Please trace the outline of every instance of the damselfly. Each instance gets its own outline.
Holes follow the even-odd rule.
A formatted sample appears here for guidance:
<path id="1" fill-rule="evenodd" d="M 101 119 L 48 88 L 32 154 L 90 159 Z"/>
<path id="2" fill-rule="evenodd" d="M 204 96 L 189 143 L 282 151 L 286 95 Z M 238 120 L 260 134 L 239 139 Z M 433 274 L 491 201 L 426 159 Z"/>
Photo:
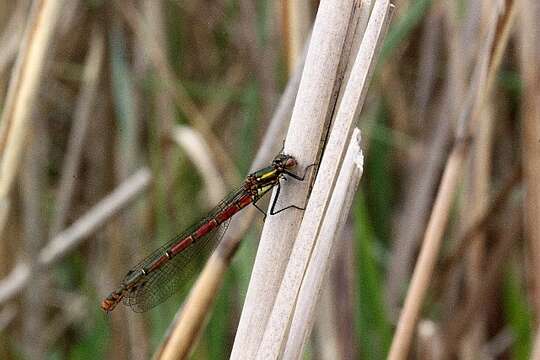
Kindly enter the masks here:
<path id="1" fill-rule="evenodd" d="M 277 192 L 270 209 L 270 214 L 273 215 L 291 207 L 299 209 L 295 204 L 276 211 L 275 207 L 280 188 L 280 180 L 285 179 L 286 175 L 298 180 L 303 180 L 305 176 L 298 176 L 290 171 L 297 166 L 296 160 L 291 155 L 279 154 L 274 159 L 271 165 L 249 174 L 241 187 L 231 193 L 224 199 L 204 218 L 193 226 L 184 231 L 156 250 L 126 274 L 120 286 L 101 302 L 101 308 L 108 312 L 112 311 L 121 301 L 135 312 L 144 312 L 164 301 L 181 288 L 186 283 L 189 272 L 185 271 L 195 257 L 209 254 L 215 247 L 225 232 L 231 217 L 243 208 L 250 204 L 254 204 L 272 188 L 277 185 Z"/>

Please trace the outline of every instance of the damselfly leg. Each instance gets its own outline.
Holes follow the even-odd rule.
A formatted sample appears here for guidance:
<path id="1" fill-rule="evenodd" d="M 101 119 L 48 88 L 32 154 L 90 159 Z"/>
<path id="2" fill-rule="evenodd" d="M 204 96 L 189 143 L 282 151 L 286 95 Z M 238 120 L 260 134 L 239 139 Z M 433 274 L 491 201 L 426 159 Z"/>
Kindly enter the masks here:
<path id="1" fill-rule="evenodd" d="M 302 211 L 306 209 L 295 205 L 290 205 L 276 211 L 275 207 L 280 194 L 281 187 L 279 181 L 277 184 L 276 194 L 273 200 L 272 204 L 270 208 L 270 215 L 275 215 L 281 212 L 293 208 Z M 283 175 L 287 175 L 296 180 L 300 181 L 304 181 L 310 168 L 311 168 L 317 165 L 317 163 L 314 163 L 307 166 L 304 171 L 304 175 L 300 176 L 291 172 L 287 170 L 283 171 Z"/>

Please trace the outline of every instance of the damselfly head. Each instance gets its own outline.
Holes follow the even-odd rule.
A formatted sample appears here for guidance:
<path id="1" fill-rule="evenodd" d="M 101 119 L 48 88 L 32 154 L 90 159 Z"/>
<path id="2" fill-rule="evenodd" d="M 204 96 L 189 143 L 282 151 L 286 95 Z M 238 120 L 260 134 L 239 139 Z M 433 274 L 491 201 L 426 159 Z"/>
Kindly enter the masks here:
<path id="1" fill-rule="evenodd" d="M 274 165 L 279 167 L 281 168 L 290 169 L 294 168 L 297 164 L 296 160 L 290 155 L 283 154 L 279 154 L 274 158 L 273 163 Z"/>
<path id="2" fill-rule="evenodd" d="M 102 301 L 100 305 L 103 311 L 110 313 L 115 308 L 118 303 L 119 299 L 113 297 L 114 293 Z"/>

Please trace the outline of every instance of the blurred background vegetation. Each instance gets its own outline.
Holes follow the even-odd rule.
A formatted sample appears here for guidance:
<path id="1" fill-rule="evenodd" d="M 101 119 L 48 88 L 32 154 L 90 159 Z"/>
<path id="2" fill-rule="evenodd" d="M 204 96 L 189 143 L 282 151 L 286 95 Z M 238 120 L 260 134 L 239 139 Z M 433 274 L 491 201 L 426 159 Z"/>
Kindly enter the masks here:
<path id="1" fill-rule="evenodd" d="M 43 69 L 33 91 L 19 164 L 11 183 L 0 188 L 1 207 L 10 206 L 0 234 L 0 359 L 147 359 L 154 351 L 185 295 L 180 294 L 145 314 L 136 314 L 122 306 L 107 317 L 99 307 L 100 301 L 118 285 L 126 271 L 147 253 L 197 219 L 245 177 L 287 82 L 298 64 L 318 6 L 318 1 L 225 0 L 205 1 L 183 0 L 71 0 L 61 2 L 54 25 L 40 21 L 33 30 L 51 27 Z M 360 119 L 367 164 L 337 259 L 321 302 L 321 319 L 315 326 L 305 358 L 324 359 L 348 358 L 382 359 L 386 356 L 443 170 L 473 68 L 481 52 L 491 1 L 457 1 L 399 0 Z M 437 269 L 416 335 L 414 358 L 437 358 L 437 350 L 462 359 L 498 358 L 529 359 L 539 310 L 540 238 L 540 153 L 538 63 L 540 26 L 529 18 L 540 15 L 536 2 L 523 0 L 510 34 L 510 38 L 466 163 L 445 237 L 441 259 L 448 259 L 479 211 L 477 205 L 501 199 L 489 212 L 461 253 Z M 263 220 L 258 215 L 243 239 L 192 356 L 196 359 L 223 359 L 230 355 Z M 20 70 L 32 64 L 16 62 L 18 54 L 28 50 L 29 29 L 47 1 L 0 0 L 0 93 L 3 100 L 0 130 L 0 154 L 5 157 L 12 134 L 10 88 Z M 141 186 L 116 216 L 112 216 L 45 267 L 40 261 L 44 249 L 134 174 L 147 167 L 152 174 L 152 183 Z M 482 288 L 480 305 L 457 339 L 447 339 L 447 332 Z M 197 152 L 205 152 L 215 175 L 201 174 Z M 276 153 L 283 139 L 276 139 Z"/>

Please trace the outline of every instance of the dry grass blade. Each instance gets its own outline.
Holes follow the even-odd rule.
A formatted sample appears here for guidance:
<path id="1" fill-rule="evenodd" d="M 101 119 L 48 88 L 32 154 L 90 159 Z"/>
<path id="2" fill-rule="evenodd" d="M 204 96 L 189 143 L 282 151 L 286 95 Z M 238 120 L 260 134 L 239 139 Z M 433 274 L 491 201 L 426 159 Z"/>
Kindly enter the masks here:
<path id="1" fill-rule="evenodd" d="M 329 202 L 331 193 L 335 185 L 338 173 L 346 151 L 346 143 L 343 139 L 348 139 L 363 103 L 382 41 L 389 22 L 391 5 L 389 1 L 379 1 L 375 4 L 354 64 L 335 117 L 319 170 L 288 264 L 257 356 L 261 358 L 277 358 L 281 352 L 297 296 L 312 249 Z"/>

